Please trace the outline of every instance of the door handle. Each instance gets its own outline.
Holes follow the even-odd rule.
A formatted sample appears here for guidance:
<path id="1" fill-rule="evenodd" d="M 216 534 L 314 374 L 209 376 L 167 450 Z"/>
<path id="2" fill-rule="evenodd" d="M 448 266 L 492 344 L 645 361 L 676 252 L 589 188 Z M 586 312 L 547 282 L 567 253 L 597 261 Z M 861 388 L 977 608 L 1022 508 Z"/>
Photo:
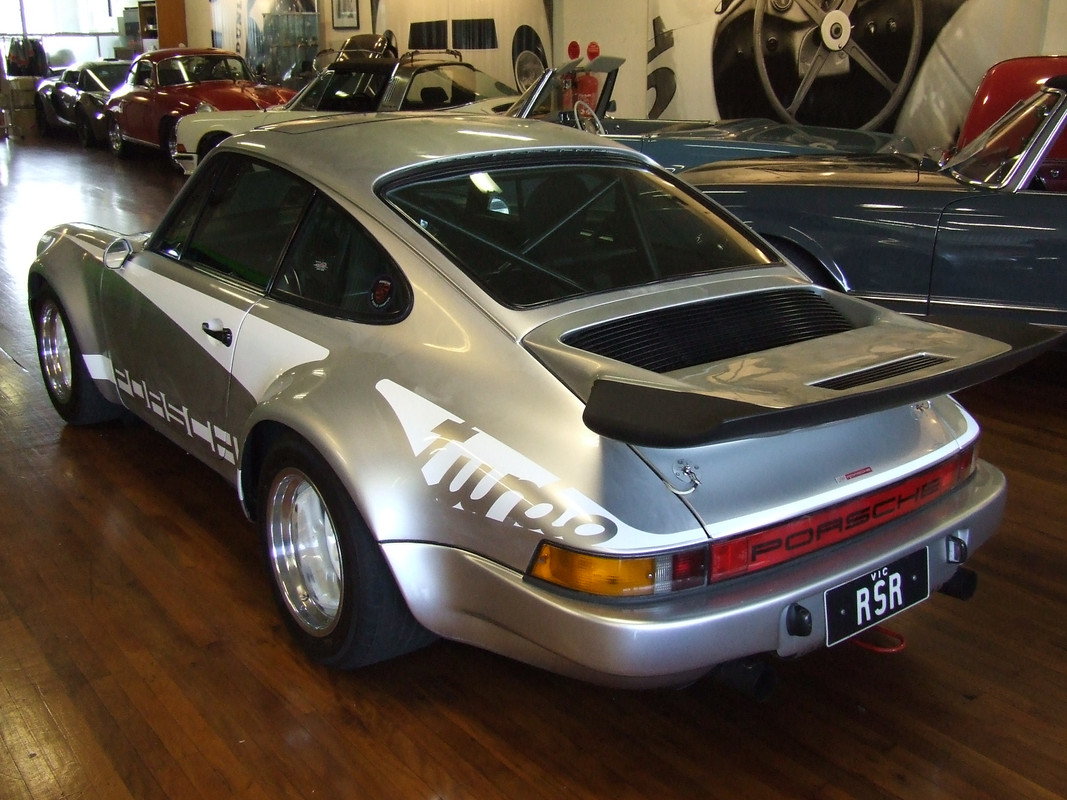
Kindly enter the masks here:
<path id="1" fill-rule="evenodd" d="M 221 320 L 214 319 L 209 322 L 202 323 L 202 331 L 213 338 L 223 343 L 228 348 L 232 342 L 232 333 L 231 329 L 222 326 Z"/>

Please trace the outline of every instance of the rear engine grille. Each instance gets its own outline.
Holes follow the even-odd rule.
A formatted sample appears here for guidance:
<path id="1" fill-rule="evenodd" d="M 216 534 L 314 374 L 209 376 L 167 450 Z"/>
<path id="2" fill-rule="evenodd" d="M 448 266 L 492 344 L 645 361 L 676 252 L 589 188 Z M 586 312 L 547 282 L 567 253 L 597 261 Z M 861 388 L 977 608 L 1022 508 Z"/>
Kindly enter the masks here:
<path id="1" fill-rule="evenodd" d="M 702 302 L 640 314 L 569 333 L 562 337 L 563 343 L 592 353 L 656 372 L 663 373 L 840 333 L 852 329 L 850 322 L 822 295 L 807 289 L 782 289 Z"/>
<path id="2" fill-rule="evenodd" d="M 925 354 L 921 354 L 880 365 L 811 384 L 817 387 L 840 391 L 854 388 L 886 379 L 910 373 L 927 367 L 939 365 L 949 360 L 943 357 Z"/>

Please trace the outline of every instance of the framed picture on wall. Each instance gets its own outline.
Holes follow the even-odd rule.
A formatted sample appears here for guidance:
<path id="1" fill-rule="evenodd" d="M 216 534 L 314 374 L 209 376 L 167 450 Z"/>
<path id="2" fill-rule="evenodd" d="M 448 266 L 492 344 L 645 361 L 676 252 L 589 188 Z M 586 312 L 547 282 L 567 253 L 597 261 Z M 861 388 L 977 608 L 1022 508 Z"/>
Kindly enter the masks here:
<path id="1" fill-rule="evenodd" d="M 359 28 L 359 15 L 358 0 L 333 0 L 333 27 L 336 29 Z"/>

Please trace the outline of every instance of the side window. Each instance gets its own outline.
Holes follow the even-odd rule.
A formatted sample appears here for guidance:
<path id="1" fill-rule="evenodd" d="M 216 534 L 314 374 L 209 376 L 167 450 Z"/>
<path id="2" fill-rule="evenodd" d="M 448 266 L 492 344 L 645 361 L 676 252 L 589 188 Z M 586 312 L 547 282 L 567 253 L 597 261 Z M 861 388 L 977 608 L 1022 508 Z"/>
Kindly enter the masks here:
<path id="1" fill-rule="evenodd" d="M 266 288 L 314 191 L 310 185 L 280 168 L 237 154 L 222 154 L 212 161 L 220 162 L 209 174 L 195 176 L 199 182 L 186 193 L 186 201 L 168 220 L 153 247 L 161 252 L 196 266 Z"/>
<path id="2" fill-rule="evenodd" d="M 332 201 L 320 195 L 314 201 L 286 256 L 272 292 L 281 299 L 326 315 L 364 321 L 390 321 L 403 315 L 408 308 L 410 296 L 406 281 L 380 245 L 346 212 Z"/>
<path id="3" fill-rule="evenodd" d="M 152 64 L 146 61 L 142 61 L 137 64 L 132 76 L 134 85 L 141 86 L 146 86 L 149 82 L 152 76 Z"/>
<path id="4" fill-rule="evenodd" d="M 221 171 L 225 158 L 221 157 L 205 164 L 190 178 L 183 195 L 183 202 L 170 213 L 157 230 L 155 237 L 149 244 L 150 249 L 174 259 L 181 259 L 194 227 L 205 205 L 205 201 Z"/>

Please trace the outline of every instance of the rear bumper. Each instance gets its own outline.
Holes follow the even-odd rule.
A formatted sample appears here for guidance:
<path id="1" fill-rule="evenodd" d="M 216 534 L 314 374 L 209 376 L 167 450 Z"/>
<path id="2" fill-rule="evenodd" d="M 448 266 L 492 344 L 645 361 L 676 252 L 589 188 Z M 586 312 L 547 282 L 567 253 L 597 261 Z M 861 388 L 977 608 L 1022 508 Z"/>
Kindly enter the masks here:
<path id="1" fill-rule="evenodd" d="M 596 603 L 557 593 L 523 579 L 521 574 L 468 552 L 427 543 L 387 542 L 382 547 L 413 613 L 424 626 L 442 636 L 472 644 L 557 672 L 602 684 L 637 687 L 678 684 L 694 679 L 719 663 L 766 652 L 792 657 L 824 646 L 826 638 L 823 592 L 923 547 L 929 547 L 930 587 L 934 592 L 954 574 L 960 564 L 949 562 L 948 537 L 962 539 L 971 553 L 994 534 L 1003 514 L 1006 486 L 1003 474 L 986 462 L 980 462 L 975 476 L 956 492 L 910 516 L 871 532 L 866 536 L 763 575 L 737 579 L 709 589 L 659 601 L 630 605 Z M 786 631 L 786 612 L 795 603 L 812 611 L 811 634 L 797 637 Z"/>

